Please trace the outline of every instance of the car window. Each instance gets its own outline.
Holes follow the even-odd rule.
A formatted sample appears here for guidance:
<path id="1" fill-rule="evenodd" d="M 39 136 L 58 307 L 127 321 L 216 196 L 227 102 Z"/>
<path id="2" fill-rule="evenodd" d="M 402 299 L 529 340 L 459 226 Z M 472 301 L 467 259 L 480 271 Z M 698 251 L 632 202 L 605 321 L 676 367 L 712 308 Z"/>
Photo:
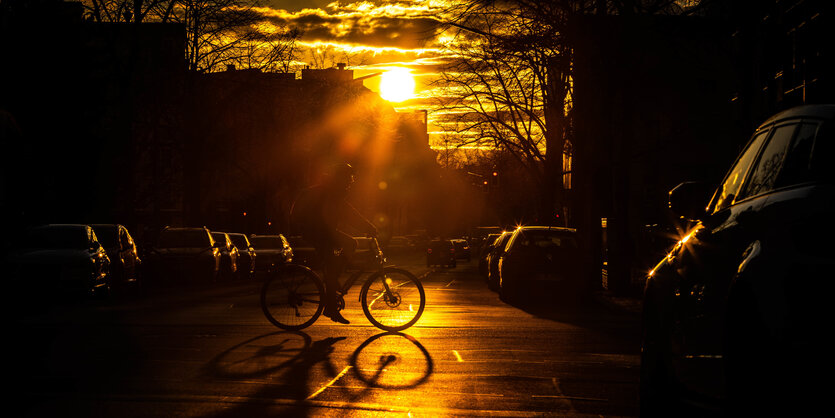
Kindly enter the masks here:
<path id="1" fill-rule="evenodd" d="M 775 184 L 775 188 L 783 187 L 813 180 L 810 164 L 811 155 L 816 133 L 818 129 L 818 123 L 802 123 L 794 139 L 788 149 L 782 170 L 778 176 Z"/>
<path id="2" fill-rule="evenodd" d="M 739 194 L 736 200 L 739 200 L 771 191 L 775 186 L 777 178 L 782 169 L 788 148 L 798 124 L 781 125 L 773 129 L 773 133 L 755 165 L 743 192 Z"/>
<path id="3" fill-rule="evenodd" d="M 283 248 L 283 244 L 282 240 L 272 237 L 259 237 L 257 236 L 252 238 L 251 242 L 256 249 L 279 249 Z"/>
<path id="4" fill-rule="evenodd" d="M 746 174 L 769 131 L 765 130 L 756 134 L 746 149 L 731 169 L 714 197 L 715 201 L 712 205 L 714 212 L 727 208 L 735 199 Z"/>
<path id="5" fill-rule="evenodd" d="M 202 230 L 183 230 L 179 231 L 175 230 L 167 230 L 162 233 L 160 237 L 158 246 L 162 248 L 204 248 L 211 245 L 209 234 Z"/>
<path id="6" fill-rule="evenodd" d="M 817 133 L 813 146 L 811 167 L 812 175 L 815 180 L 831 183 L 835 180 L 835 132 L 833 122 L 822 124 Z"/>
<path id="7" fill-rule="evenodd" d="M 26 236 L 24 244 L 24 248 L 63 249 L 85 249 L 89 247 L 89 237 L 87 232 L 81 228 L 39 228 L 30 231 Z"/>
<path id="8" fill-rule="evenodd" d="M 102 245 L 110 247 L 117 246 L 117 231 L 115 227 L 109 226 L 96 226 L 94 230 L 99 241 Z"/>
<path id="9" fill-rule="evenodd" d="M 237 248 L 241 249 L 245 249 L 249 247 L 249 242 L 246 237 L 245 235 L 229 235 L 230 238 L 232 242 Z"/>

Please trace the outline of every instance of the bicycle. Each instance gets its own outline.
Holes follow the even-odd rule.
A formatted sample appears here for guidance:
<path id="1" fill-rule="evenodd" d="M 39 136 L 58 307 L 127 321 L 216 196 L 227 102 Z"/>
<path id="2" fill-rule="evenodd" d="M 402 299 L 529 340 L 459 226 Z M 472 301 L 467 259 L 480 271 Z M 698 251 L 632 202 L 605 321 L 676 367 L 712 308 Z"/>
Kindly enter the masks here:
<path id="1" fill-rule="evenodd" d="M 296 331 L 306 328 L 313 324 L 323 312 L 325 303 L 325 288 L 321 277 L 311 269 L 303 265 L 292 263 L 288 263 L 279 266 L 266 278 L 261 291 L 261 307 L 268 320 L 277 327 L 287 330 Z M 415 324 L 423 313 L 426 301 L 424 289 L 419 279 L 407 270 L 391 266 L 382 266 L 379 270 L 373 271 L 366 279 L 359 292 L 359 299 L 365 315 L 374 326 L 387 331 L 402 331 Z M 345 308 L 345 296 L 354 284 L 366 271 L 361 270 L 353 273 L 337 291 L 336 309 L 340 311 Z"/>

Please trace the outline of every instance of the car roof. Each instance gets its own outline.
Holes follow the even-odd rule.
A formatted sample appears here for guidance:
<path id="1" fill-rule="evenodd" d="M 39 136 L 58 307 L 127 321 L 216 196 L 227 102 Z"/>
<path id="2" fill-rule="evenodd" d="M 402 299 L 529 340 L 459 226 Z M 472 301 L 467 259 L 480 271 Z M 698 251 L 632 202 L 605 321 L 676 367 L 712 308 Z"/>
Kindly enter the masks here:
<path id="1" fill-rule="evenodd" d="M 794 107 L 778 113 L 774 115 L 761 124 L 761 127 L 769 124 L 788 119 L 808 117 L 823 119 L 831 119 L 835 118 L 835 104 L 830 105 L 805 105 Z"/>
<path id="2" fill-rule="evenodd" d="M 574 228 L 561 227 L 545 226 L 522 226 L 516 230 L 523 231 L 552 231 L 559 232 L 576 233 L 576 229 Z"/>
<path id="3" fill-rule="evenodd" d="M 41 225 L 35 227 L 31 229 L 84 229 L 91 227 L 86 224 L 45 224 L 47 225 Z"/>

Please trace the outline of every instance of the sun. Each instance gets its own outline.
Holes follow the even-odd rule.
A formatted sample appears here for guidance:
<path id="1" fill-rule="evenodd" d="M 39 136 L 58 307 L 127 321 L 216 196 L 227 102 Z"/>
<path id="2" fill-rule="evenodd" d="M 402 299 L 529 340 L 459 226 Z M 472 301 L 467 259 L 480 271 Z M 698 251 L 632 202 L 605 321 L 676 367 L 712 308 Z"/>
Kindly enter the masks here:
<path id="1" fill-rule="evenodd" d="M 410 99 L 414 97 L 415 81 L 409 69 L 403 68 L 395 68 L 382 74 L 380 82 L 380 94 L 383 99 L 393 102 L 401 102 Z"/>

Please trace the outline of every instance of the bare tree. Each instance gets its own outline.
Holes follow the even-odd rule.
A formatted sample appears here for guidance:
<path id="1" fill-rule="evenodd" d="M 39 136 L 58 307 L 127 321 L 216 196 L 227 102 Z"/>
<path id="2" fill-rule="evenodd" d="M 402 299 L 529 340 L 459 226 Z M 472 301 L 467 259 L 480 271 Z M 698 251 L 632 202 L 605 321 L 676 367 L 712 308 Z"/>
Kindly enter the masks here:
<path id="1" fill-rule="evenodd" d="M 336 67 L 336 63 L 344 63 L 350 66 L 360 66 L 367 63 L 365 55 L 361 52 L 353 52 L 342 48 L 338 48 L 334 46 L 325 44 L 308 50 L 309 64 L 313 69 L 324 69 Z"/>
<path id="2" fill-rule="evenodd" d="M 257 10 L 261 0 L 84 0 L 87 13 L 95 22 L 128 22 L 141 23 L 145 22 L 180 23 L 186 27 L 186 56 L 189 69 L 198 72 L 211 72 L 223 69 L 225 65 L 233 64 L 242 68 L 256 68 L 268 71 L 281 71 L 288 72 L 298 52 L 297 41 L 301 34 L 298 30 L 284 30 L 267 24 L 263 15 Z"/>
<path id="3" fill-rule="evenodd" d="M 243 48 L 243 54 L 235 63 L 242 68 L 257 68 L 265 72 L 279 72 L 288 73 L 292 71 L 299 52 L 298 40 L 302 33 L 297 29 L 289 29 L 289 30 L 267 33 L 256 30 L 246 36 Z"/>
<path id="4" fill-rule="evenodd" d="M 571 50 L 564 38 L 564 27 L 567 19 L 583 2 L 558 1 L 550 2 L 503 2 L 474 0 L 451 10 L 453 18 L 449 23 L 449 30 L 456 39 L 448 45 L 453 59 L 443 71 L 439 82 L 446 90 L 443 106 L 449 116 L 447 128 L 472 135 L 460 145 L 491 146 L 512 156 L 537 186 L 540 199 L 540 214 L 546 220 L 561 203 L 563 153 L 573 133 L 570 123 L 571 99 Z"/>
<path id="5" fill-rule="evenodd" d="M 83 2 L 88 14 L 95 22 L 109 22 L 113 23 L 122 22 L 129 22 L 140 23 L 147 20 L 152 21 L 166 21 L 170 16 L 177 0 L 88 0 Z"/>
<path id="6" fill-rule="evenodd" d="M 703 2 L 699 0 L 468 0 L 446 10 L 448 32 L 453 39 L 448 45 L 451 58 L 438 83 L 447 91 L 440 101 L 446 117 L 444 127 L 467 138 L 459 144 L 490 146 L 508 153 L 522 166 L 539 189 L 541 215 L 546 218 L 562 205 L 564 182 L 570 175 L 573 144 L 572 44 L 565 34 L 572 16 L 586 14 L 616 14 L 620 15 L 696 13 Z"/>

